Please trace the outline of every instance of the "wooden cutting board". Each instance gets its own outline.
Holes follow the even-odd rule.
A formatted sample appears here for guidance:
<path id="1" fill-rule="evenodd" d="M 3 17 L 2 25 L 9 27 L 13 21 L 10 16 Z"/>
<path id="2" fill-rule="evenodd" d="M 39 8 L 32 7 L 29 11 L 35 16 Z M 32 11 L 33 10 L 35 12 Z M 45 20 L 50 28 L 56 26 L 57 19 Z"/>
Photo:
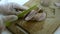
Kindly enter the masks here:
<path id="1" fill-rule="evenodd" d="M 48 7 L 46 7 L 40 6 L 40 0 L 32 0 L 30 1 L 24 5 L 29 7 L 34 4 L 39 3 L 38 7 L 39 5 L 40 8 L 44 8 L 43 9 L 47 14 L 46 19 L 45 20 L 40 22 L 32 21 L 28 21 L 28 22 L 23 19 L 20 19 L 15 22 L 9 27 L 7 28 L 10 30 L 15 34 L 27 34 L 25 33 L 30 34 L 53 34 L 55 31 L 60 25 L 60 9 L 57 8 L 52 4 L 56 1 L 58 0 L 56 0 L 52 1 L 50 6 Z M 16 27 L 17 26 L 21 27 L 20 28 L 20 29 Z"/>

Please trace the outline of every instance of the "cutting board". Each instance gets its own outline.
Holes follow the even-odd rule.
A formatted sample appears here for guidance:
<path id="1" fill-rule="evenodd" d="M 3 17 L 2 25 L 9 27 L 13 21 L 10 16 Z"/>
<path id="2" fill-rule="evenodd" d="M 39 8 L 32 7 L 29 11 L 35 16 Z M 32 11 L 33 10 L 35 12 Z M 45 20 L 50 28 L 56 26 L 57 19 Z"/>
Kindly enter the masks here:
<path id="1" fill-rule="evenodd" d="M 40 5 L 40 0 L 30 0 L 28 3 L 25 4 L 25 6 L 31 7 L 30 6 L 32 6 L 32 5 L 37 4 L 39 3 L 38 7 L 39 6 L 39 8 L 42 8 L 43 9 L 43 11 L 47 13 L 46 19 L 44 21 L 37 22 L 37 21 L 26 21 L 24 19 L 20 19 L 16 21 L 9 27 L 6 28 L 9 29 L 9 31 L 11 31 L 13 34 L 53 34 L 60 25 L 60 9 L 56 8 L 53 4 L 54 2 L 58 0 L 55 0 L 51 2 L 51 5 L 49 7 L 44 7 Z M 17 26 L 19 26 L 17 27 Z M 20 27 L 18 28 L 18 27 Z M 19 28 L 20 28 L 20 29 Z"/>

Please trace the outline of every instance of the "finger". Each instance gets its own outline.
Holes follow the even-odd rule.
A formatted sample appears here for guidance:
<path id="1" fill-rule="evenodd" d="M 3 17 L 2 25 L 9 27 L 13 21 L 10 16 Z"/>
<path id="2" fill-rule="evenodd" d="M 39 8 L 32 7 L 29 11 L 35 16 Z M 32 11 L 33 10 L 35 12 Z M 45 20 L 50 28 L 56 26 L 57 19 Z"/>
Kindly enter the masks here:
<path id="1" fill-rule="evenodd" d="M 27 10 L 28 8 L 29 7 L 18 5 L 20 4 L 14 3 L 13 4 L 13 8 L 23 10 Z"/>
<path id="2" fill-rule="evenodd" d="M 41 9 L 40 7 L 40 9 L 38 8 L 34 10 L 33 10 L 26 16 L 25 20 L 28 21 L 32 19 Z"/>
<path id="3" fill-rule="evenodd" d="M 5 22 L 7 21 L 11 22 L 17 20 L 19 18 L 17 16 L 13 15 L 8 15 L 10 16 L 6 16 L 3 18 Z"/>
<path id="4" fill-rule="evenodd" d="M 46 17 L 46 13 L 42 12 L 44 13 L 37 13 L 34 17 L 35 20 L 38 21 L 43 21 Z"/>
<path id="5" fill-rule="evenodd" d="M 30 20 L 36 15 L 37 11 L 33 10 L 26 16 L 25 20 L 28 21 Z"/>
<path id="6" fill-rule="evenodd" d="M 1 32 L 5 29 L 5 25 L 4 22 L 2 18 L 0 18 L 0 32 Z"/>
<path id="7" fill-rule="evenodd" d="M 21 13 L 23 11 L 18 11 L 18 12 L 14 10 L 6 12 L 6 15 L 16 15 Z"/>

